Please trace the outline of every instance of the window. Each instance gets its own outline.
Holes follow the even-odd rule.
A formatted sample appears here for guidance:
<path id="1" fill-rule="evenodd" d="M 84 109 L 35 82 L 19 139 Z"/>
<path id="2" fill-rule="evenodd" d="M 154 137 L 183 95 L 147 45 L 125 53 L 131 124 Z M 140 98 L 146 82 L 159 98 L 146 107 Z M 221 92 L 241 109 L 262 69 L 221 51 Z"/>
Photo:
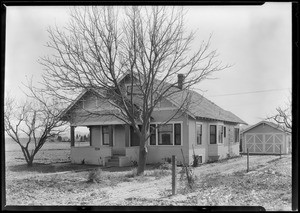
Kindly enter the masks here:
<path id="1" fill-rule="evenodd" d="M 132 95 L 138 95 L 142 94 L 138 86 L 134 85 L 133 86 L 133 90 L 131 85 L 130 84 L 128 87 L 127 85 L 126 92 L 127 90 L 127 95 L 131 95 L 131 91 L 132 93 Z"/>
<path id="2" fill-rule="evenodd" d="M 234 128 L 234 142 L 239 142 L 239 128 Z"/>
<path id="3" fill-rule="evenodd" d="M 197 124 L 196 127 L 196 135 L 197 139 L 195 140 L 197 140 L 197 144 L 200 145 L 202 144 L 202 124 Z"/>
<path id="4" fill-rule="evenodd" d="M 216 144 L 216 125 L 210 125 L 210 144 Z"/>
<path id="5" fill-rule="evenodd" d="M 201 164 L 202 164 L 202 156 L 196 155 L 196 158 L 198 165 Z"/>
<path id="6" fill-rule="evenodd" d="M 223 126 L 219 125 L 218 128 L 218 143 L 223 143 Z"/>
<path id="7" fill-rule="evenodd" d="M 156 125 L 154 124 L 150 124 L 150 145 L 156 145 Z"/>
<path id="8" fill-rule="evenodd" d="M 177 123 L 179 124 L 174 124 L 174 131 L 175 145 L 181 145 L 181 124 Z"/>
<path id="9" fill-rule="evenodd" d="M 158 132 L 158 136 L 159 136 L 158 140 L 158 144 L 161 145 L 173 145 L 173 125 L 171 124 L 165 124 L 167 125 L 163 125 L 159 127 Z"/>
<path id="10" fill-rule="evenodd" d="M 223 132 L 224 138 L 226 138 L 226 127 L 224 125 Z"/>
<path id="11" fill-rule="evenodd" d="M 109 145 L 109 142 L 110 138 L 109 138 L 110 136 L 109 131 L 109 127 L 107 126 L 102 126 L 102 137 L 103 145 Z"/>

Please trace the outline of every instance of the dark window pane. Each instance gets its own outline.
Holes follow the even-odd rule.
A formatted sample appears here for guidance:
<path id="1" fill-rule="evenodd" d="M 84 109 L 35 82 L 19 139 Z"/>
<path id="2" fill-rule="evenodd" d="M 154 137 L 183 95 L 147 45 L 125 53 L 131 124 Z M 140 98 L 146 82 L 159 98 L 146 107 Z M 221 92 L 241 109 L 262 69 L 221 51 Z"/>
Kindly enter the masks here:
<path id="1" fill-rule="evenodd" d="M 158 143 L 160 145 L 172 145 L 173 143 L 172 137 L 173 133 L 173 125 L 171 124 L 166 124 L 168 125 L 164 125 L 159 127 L 159 131 L 158 136 L 159 136 Z"/>
<path id="2" fill-rule="evenodd" d="M 196 130 L 197 134 L 196 132 L 197 136 L 197 144 L 202 144 L 202 125 L 201 124 L 197 124 Z"/>
<path id="3" fill-rule="evenodd" d="M 102 126 L 102 135 L 103 145 L 109 145 L 109 139 L 110 141 L 109 136 L 109 127 L 107 126 Z"/>
<path id="4" fill-rule="evenodd" d="M 236 128 L 234 130 L 234 142 L 239 142 L 239 130 L 240 129 Z"/>
<path id="5" fill-rule="evenodd" d="M 162 137 L 162 144 L 167 145 L 171 145 L 171 135 L 169 134 L 162 134 L 161 139 Z"/>
<path id="6" fill-rule="evenodd" d="M 131 135 L 130 139 L 131 137 L 130 143 L 131 141 L 130 146 L 139 146 L 140 142 L 138 135 L 134 130 L 134 129 L 131 125 L 130 130 L 130 137 Z"/>
<path id="7" fill-rule="evenodd" d="M 151 124 L 150 127 L 150 145 L 156 145 L 156 129 L 154 124 Z"/>
<path id="8" fill-rule="evenodd" d="M 216 144 L 216 125 L 211 125 L 210 128 L 210 144 Z"/>
<path id="9" fill-rule="evenodd" d="M 181 124 L 174 124 L 175 136 L 175 145 L 181 145 Z"/>

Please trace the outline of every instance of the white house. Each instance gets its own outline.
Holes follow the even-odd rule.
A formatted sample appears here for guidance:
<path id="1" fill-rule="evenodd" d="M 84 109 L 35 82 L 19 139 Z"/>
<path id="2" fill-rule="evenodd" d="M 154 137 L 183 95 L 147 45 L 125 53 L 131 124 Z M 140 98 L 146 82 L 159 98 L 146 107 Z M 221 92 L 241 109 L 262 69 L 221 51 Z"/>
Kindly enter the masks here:
<path id="1" fill-rule="evenodd" d="M 193 153 L 199 157 L 200 163 L 225 158 L 229 156 L 239 155 L 239 124 L 246 124 L 244 121 L 232 113 L 221 108 L 201 95 L 194 91 L 191 91 L 191 103 L 188 110 L 173 119 L 165 125 L 158 127 L 148 140 L 147 147 L 148 151 L 147 158 L 147 163 L 163 162 L 167 158 L 171 158 L 172 155 L 176 155 L 178 162 L 183 162 L 182 151 L 186 162 L 191 164 L 193 160 Z M 72 163 L 81 163 L 101 165 L 109 165 L 126 166 L 138 161 L 139 143 L 137 136 L 132 127 L 114 116 L 109 115 L 95 116 L 83 116 L 84 109 L 95 110 L 113 110 L 113 108 L 106 99 L 100 98 L 103 91 L 99 90 L 87 90 L 81 93 L 78 97 L 65 111 L 61 119 L 70 121 L 71 131 L 71 159 Z M 164 121 L 171 116 L 181 103 L 180 102 L 182 93 L 187 92 L 186 89 L 175 88 L 182 91 L 162 100 L 152 114 L 151 126 L 154 127 Z M 90 145 L 85 147 L 74 147 L 74 140 L 75 128 L 79 126 L 85 126 L 89 128 L 90 132 Z M 119 81 L 126 90 L 128 86 L 125 79 Z"/>

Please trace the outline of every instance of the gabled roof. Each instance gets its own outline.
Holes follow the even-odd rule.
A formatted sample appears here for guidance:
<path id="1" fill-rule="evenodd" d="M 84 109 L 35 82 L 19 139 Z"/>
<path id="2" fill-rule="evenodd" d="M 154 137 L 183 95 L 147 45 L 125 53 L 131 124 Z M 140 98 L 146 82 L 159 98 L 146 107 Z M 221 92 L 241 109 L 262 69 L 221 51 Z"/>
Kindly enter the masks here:
<path id="1" fill-rule="evenodd" d="M 231 122 L 233 123 L 248 124 L 245 122 L 237 116 L 230 112 L 223 109 L 203 96 L 196 92 L 192 90 L 183 90 L 170 96 L 170 98 L 174 101 L 179 105 L 182 103 L 180 101 L 182 96 L 184 96 L 185 95 L 181 93 L 185 93 L 189 92 L 191 96 L 190 104 L 189 105 L 188 110 L 194 117 L 201 118 L 211 119 L 213 120 Z"/>
<path id="2" fill-rule="evenodd" d="M 62 112 L 60 117 L 63 118 L 67 113 L 84 95 L 88 92 L 93 91 L 97 94 L 102 95 L 100 90 L 98 89 L 99 90 L 93 89 L 84 89 L 78 96 L 73 102 L 72 100 L 72 103 Z"/>
<path id="3" fill-rule="evenodd" d="M 242 131 L 241 130 L 241 134 L 242 134 L 262 124 L 265 124 L 270 126 L 283 132 L 286 132 L 282 127 L 274 123 L 267 121 L 262 121 L 258 122 L 258 123 L 251 126 L 247 128 Z"/>
<path id="4" fill-rule="evenodd" d="M 178 87 L 173 87 L 172 90 L 177 92 L 167 97 L 167 100 L 179 108 L 181 106 L 183 99 L 188 92 L 191 96 L 190 103 L 186 112 L 189 115 L 194 118 L 201 118 L 214 120 L 219 121 L 232 122 L 230 123 L 248 124 L 229 111 L 227 111 L 218 106 L 198 93 L 192 90 L 182 89 L 181 91 Z M 90 90 L 84 90 L 77 98 L 64 112 L 64 114 L 68 112 L 75 104 L 85 93 Z M 129 73 L 125 73 L 118 81 L 119 83 Z M 156 79 L 156 84 L 158 84 L 162 81 Z M 92 90 L 95 92 L 101 94 L 101 92 L 96 90 Z M 166 83 L 162 84 L 171 85 Z"/>

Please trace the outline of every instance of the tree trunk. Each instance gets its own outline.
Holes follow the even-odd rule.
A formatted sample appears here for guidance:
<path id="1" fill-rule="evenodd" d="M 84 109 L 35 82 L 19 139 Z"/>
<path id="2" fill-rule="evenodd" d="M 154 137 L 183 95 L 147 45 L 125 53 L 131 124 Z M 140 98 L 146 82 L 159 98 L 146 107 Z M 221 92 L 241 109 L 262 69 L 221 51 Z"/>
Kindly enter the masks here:
<path id="1" fill-rule="evenodd" d="M 32 167 L 33 165 L 33 159 L 30 159 L 27 163 L 28 168 L 29 167 Z"/>
<path id="2" fill-rule="evenodd" d="M 139 156 L 138 167 L 137 171 L 137 175 L 141 175 L 145 173 L 144 172 L 146 164 L 146 159 L 148 151 L 146 146 L 145 143 L 146 134 L 142 133 L 140 139 Z"/>

